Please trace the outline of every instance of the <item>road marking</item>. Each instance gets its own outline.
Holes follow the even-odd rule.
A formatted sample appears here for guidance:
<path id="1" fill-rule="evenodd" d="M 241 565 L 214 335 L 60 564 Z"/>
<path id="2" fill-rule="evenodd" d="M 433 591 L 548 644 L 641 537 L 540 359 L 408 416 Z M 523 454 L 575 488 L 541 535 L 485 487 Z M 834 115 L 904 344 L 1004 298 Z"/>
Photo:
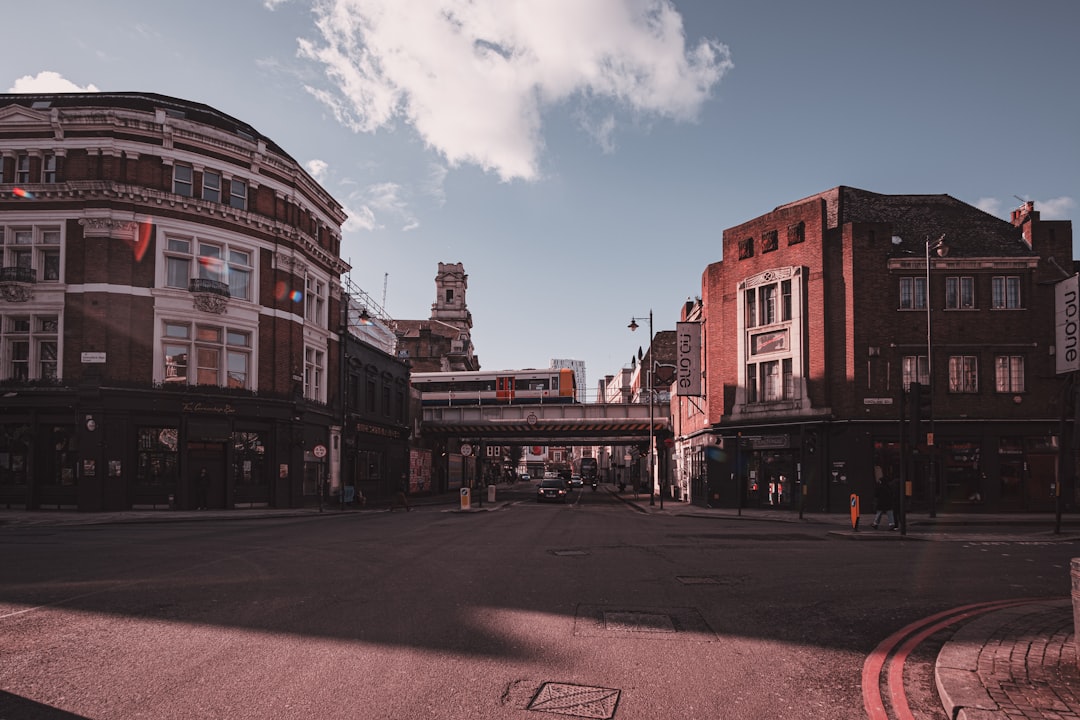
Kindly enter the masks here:
<path id="1" fill-rule="evenodd" d="M 911 652 L 929 637 L 950 625 L 991 611 L 1038 601 L 1038 597 L 1025 599 L 992 601 L 967 605 L 940 612 L 910 624 L 887 637 L 868 655 L 864 663 L 861 682 L 865 709 L 869 720 L 890 720 L 890 715 L 886 712 L 880 688 L 882 671 L 891 655 L 891 660 L 886 676 L 890 702 L 897 720 L 915 720 L 908 704 L 903 685 L 903 666 Z"/>

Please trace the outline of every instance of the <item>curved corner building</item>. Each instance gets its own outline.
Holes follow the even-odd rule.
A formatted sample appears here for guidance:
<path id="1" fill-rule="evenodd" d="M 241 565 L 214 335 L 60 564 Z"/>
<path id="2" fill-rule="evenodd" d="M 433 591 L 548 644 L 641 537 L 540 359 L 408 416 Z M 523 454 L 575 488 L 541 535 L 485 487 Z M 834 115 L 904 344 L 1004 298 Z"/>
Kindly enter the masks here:
<path id="1" fill-rule="evenodd" d="M 341 206 L 281 148 L 246 124 L 205 105 L 148 93 L 0 95 L 0 508 L 106 510 L 141 508 L 292 507 L 316 501 L 318 490 L 337 474 L 340 404 L 338 389 L 340 277 L 347 267 L 340 258 Z"/>

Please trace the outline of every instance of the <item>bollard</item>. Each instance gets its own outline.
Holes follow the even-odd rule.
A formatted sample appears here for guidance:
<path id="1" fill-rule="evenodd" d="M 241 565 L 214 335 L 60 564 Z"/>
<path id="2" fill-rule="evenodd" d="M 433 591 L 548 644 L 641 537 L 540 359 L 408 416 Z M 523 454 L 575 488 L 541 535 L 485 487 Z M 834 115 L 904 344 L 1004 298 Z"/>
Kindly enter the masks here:
<path id="1" fill-rule="evenodd" d="M 494 484 L 487 486 L 487 499 L 489 503 L 494 503 L 496 500 L 496 486 Z"/>
<path id="2" fill-rule="evenodd" d="M 460 510 L 471 510 L 471 490 L 467 486 L 460 489 Z"/>
<path id="3" fill-rule="evenodd" d="M 1071 593 L 1072 601 L 1075 637 L 1080 638 L 1080 558 L 1073 558 L 1071 561 Z M 1080 668 L 1080 650 L 1076 651 L 1076 659 L 1077 667 Z"/>

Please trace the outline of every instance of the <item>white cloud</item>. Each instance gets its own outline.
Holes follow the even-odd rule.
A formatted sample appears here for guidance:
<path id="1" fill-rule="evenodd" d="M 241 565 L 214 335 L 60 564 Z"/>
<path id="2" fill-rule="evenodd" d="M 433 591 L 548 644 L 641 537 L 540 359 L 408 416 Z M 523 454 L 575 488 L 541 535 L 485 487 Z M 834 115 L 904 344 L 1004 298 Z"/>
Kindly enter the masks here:
<path id="1" fill-rule="evenodd" d="M 315 7 L 320 40 L 299 39 L 299 55 L 322 64 L 333 88 L 306 88 L 331 109 L 338 121 L 358 132 L 373 132 L 404 120 L 452 166 L 470 162 L 505 179 L 534 179 L 539 173 L 539 158 L 543 148 L 542 117 L 546 109 L 566 102 L 613 104 L 623 112 L 692 121 L 731 63 L 727 47 L 708 39 L 688 48 L 682 21 L 671 0 L 478 0 L 326 0 Z M 591 128 L 592 134 L 610 149 L 615 116 Z"/>
<path id="2" fill-rule="evenodd" d="M 1046 200 L 1039 201 L 1035 201 L 1035 209 L 1040 212 L 1040 218 L 1046 220 L 1059 220 L 1071 218 L 1071 210 L 1076 207 L 1077 203 L 1073 198 L 1063 196 Z"/>
<path id="3" fill-rule="evenodd" d="M 351 192 L 343 206 L 349 218 L 343 226 L 343 231 L 370 231 L 385 228 L 390 219 L 395 220 L 400 230 L 407 231 L 417 228 L 420 224 L 404 198 L 405 192 L 401 186 L 392 182 L 385 182 L 376 184 Z"/>
<path id="4" fill-rule="evenodd" d="M 325 161 L 318 159 L 312 159 L 305 164 L 305 168 L 310 175 L 319 183 L 323 183 L 327 175 L 328 165 Z"/>
<path id="5" fill-rule="evenodd" d="M 6 92 L 31 94 L 40 93 L 89 92 L 99 92 L 98 88 L 92 84 L 82 87 L 68 80 L 55 71 L 43 71 L 34 76 L 27 75 L 16 79 L 12 87 Z"/>
<path id="6" fill-rule="evenodd" d="M 373 211 L 367 207 L 362 207 L 358 210 L 355 210 L 345 204 L 343 208 L 348 217 L 342 226 L 342 231 L 347 232 L 370 231 L 376 229 L 377 226 Z"/>
<path id="7" fill-rule="evenodd" d="M 427 177 L 422 190 L 428 195 L 435 199 L 439 206 L 444 205 L 446 200 L 445 181 L 449 171 L 447 167 L 440 163 L 433 163 L 429 165 Z"/>
<path id="8" fill-rule="evenodd" d="M 976 201 L 974 205 L 981 210 L 989 214 L 999 217 L 1001 217 L 1001 211 L 1002 205 L 1001 201 L 995 198 L 985 197 L 981 197 Z"/>
<path id="9" fill-rule="evenodd" d="M 1071 219 L 1071 212 L 1077 205 L 1076 200 L 1070 197 L 1064 196 L 1050 199 L 1034 201 L 1035 208 L 1040 214 L 1040 218 L 1044 220 L 1066 220 Z M 1012 210 L 1018 204 L 1010 200 L 1009 204 L 995 198 L 983 197 L 976 201 L 975 206 L 988 213 L 1008 220 Z"/>

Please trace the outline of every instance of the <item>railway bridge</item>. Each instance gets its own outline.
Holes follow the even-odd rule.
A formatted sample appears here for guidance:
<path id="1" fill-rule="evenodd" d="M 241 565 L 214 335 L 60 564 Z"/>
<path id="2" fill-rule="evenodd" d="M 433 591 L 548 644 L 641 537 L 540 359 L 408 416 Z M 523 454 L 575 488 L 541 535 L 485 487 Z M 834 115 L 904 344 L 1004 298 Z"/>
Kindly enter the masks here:
<path id="1" fill-rule="evenodd" d="M 426 436 L 483 440 L 503 440 L 509 443 L 545 445 L 622 445 L 648 441 L 651 433 L 670 430 L 669 405 L 657 403 L 653 406 L 651 421 L 649 404 L 580 403 L 564 404 L 428 406 L 423 407 L 422 434 Z"/>

